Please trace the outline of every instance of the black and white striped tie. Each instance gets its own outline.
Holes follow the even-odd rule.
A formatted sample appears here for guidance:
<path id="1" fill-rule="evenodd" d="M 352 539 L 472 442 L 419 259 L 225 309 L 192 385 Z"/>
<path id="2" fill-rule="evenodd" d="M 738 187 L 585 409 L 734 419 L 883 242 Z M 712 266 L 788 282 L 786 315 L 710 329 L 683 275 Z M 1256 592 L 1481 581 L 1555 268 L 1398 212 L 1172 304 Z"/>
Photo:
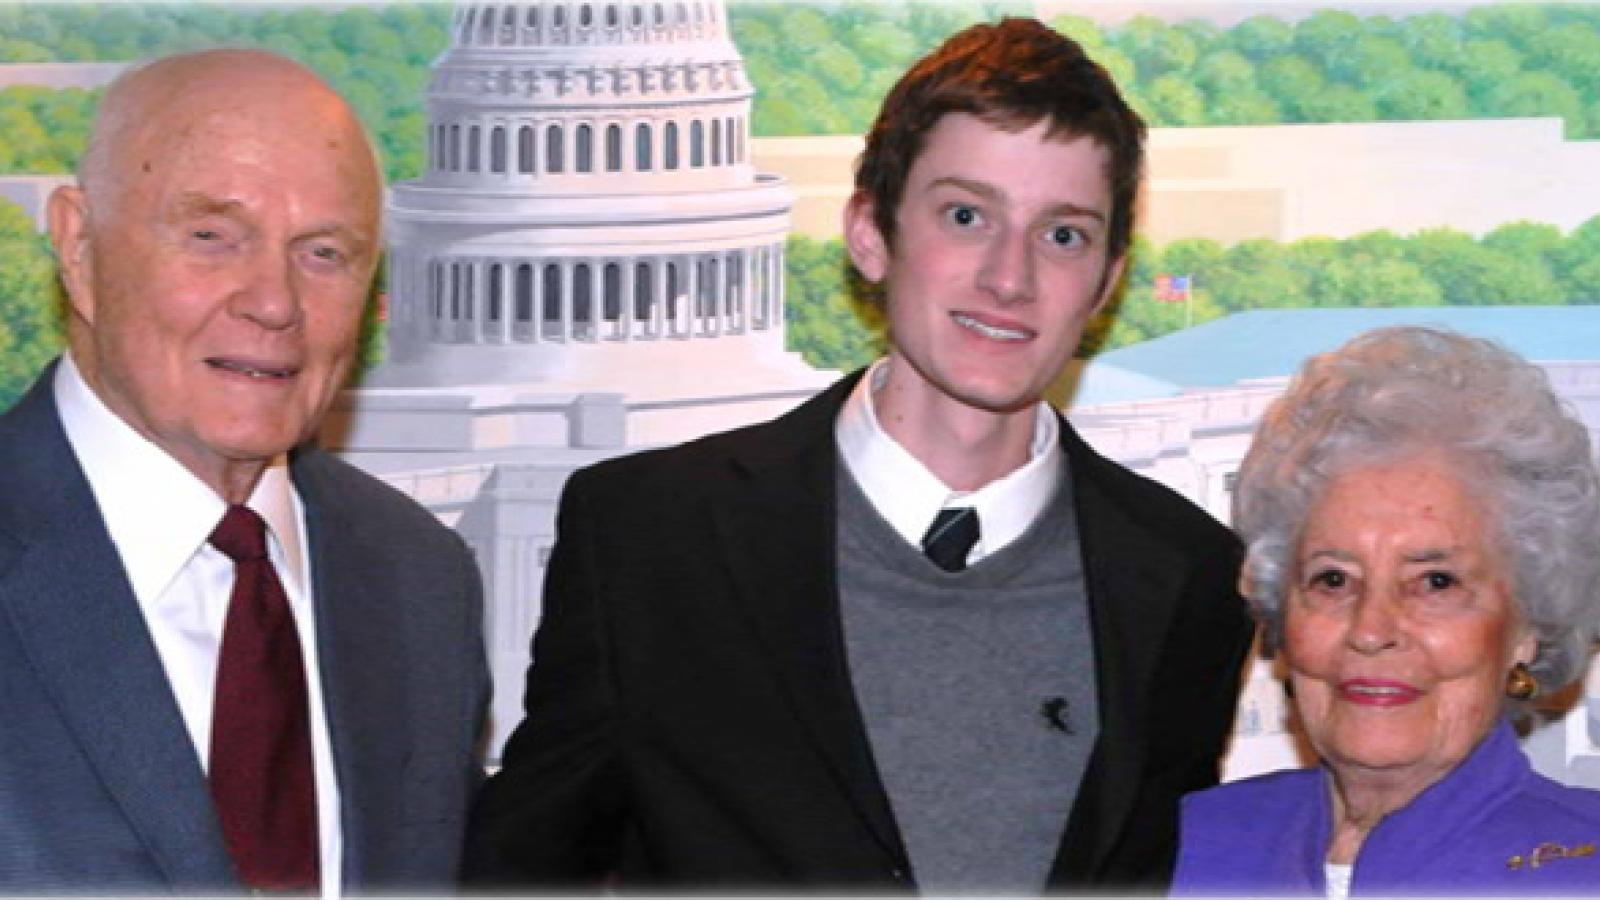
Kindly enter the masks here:
<path id="1" fill-rule="evenodd" d="M 967 556 L 979 537 L 979 520 L 974 507 L 940 509 L 922 540 L 922 547 L 926 556 L 942 569 L 948 572 L 959 572 L 967 567 Z"/>

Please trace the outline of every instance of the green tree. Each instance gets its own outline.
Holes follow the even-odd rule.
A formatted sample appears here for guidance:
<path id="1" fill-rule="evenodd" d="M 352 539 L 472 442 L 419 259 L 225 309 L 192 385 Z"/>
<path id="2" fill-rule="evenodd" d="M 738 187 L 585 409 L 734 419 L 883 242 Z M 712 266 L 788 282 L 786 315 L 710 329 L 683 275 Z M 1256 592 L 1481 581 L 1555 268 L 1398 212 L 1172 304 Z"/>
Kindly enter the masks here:
<path id="1" fill-rule="evenodd" d="M 1456 119 L 1468 117 L 1469 105 L 1465 88 L 1453 77 L 1445 73 L 1405 69 L 1390 76 L 1376 93 L 1376 101 L 1380 112 L 1386 119 L 1405 120 Z"/>
<path id="2" fill-rule="evenodd" d="M 1245 55 L 1260 63 L 1281 57 L 1292 49 L 1295 37 L 1294 27 L 1281 19 L 1265 15 L 1255 15 L 1240 22 L 1228 31 L 1232 45 Z"/>

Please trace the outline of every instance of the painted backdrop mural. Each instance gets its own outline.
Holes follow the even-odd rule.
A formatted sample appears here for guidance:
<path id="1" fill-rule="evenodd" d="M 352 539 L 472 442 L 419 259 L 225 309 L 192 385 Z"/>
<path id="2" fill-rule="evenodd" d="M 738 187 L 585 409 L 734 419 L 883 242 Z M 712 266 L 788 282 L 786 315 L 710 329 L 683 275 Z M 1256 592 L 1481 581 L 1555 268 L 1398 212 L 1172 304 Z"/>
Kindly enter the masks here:
<path id="1" fill-rule="evenodd" d="M 0 404 L 9 404 L 60 346 L 59 304 L 41 224 L 44 199 L 75 165 L 101 88 L 131 60 L 215 44 L 267 46 L 312 64 L 348 95 L 378 139 L 389 179 L 389 262 L 370 315 L 363 382 L 346 396 L 322 439 L 415 497 L 462 533 L 476 551 L 489 592 L 486 634 L 496 681 L 496 746 L 514 723 L 560 486 L 578 465 L 774 416 L 878 351 L 877 327 L 851 299 L 837 227 L 860 137 L 883 94 L 907 63 L 965 24 L 1009 13 L 1037 15 L 1079 40 L 1113 72 L 1154 129 L 1140 232 L 1121 300 L 1097 321 L 1056 397 L 1095 446 L 1226 518 L 1233 475 L 1258 415 L 1302 359 L 1373 325 L 1427 321 L 1498 339 L 1542 364 L 1592 429 L 1600 428 L 1600 64 L 1600 4 L 1469 3 L 1305 4 L 1220 3 L 762 4 L 709 0 L 548 0 L 544 2 L 345 6 L 0 4 Z M 1600 786 L 1600 680 L 1592 678 L 1541 713 L 1527 742 L 1537 765 L 1558 778 Z M 1282 692 L 1263 661 L 1244 687 L 1230 776 L 1297 762 Z"/>

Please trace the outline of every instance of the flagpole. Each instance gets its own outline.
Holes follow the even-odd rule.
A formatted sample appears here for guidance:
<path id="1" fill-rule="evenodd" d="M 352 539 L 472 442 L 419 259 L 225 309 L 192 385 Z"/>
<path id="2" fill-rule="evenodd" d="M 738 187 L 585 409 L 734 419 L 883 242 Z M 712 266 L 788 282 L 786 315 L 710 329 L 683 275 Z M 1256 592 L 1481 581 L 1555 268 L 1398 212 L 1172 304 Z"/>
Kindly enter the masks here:
<path id="1" fill-rule="evenodd" d="M 1190 274 L 1188 278 L 1188 290 L 1186 293 L 1186 319 L 1185 328 L 1186 330 L 1192 327 L 1193 319 L 1193 302 L 1197 288 L 1197 281 L 1194 275 Z"/>

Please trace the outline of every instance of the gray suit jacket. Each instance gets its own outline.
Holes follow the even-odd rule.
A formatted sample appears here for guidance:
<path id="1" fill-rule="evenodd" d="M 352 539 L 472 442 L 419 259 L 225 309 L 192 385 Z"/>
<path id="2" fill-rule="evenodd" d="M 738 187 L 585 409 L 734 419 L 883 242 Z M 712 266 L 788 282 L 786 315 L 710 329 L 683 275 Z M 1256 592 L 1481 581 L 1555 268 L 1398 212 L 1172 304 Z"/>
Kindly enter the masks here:
<path id="1" fill-rule="evenodd" d="M 0 891 L 229 891 L 237 888 L 201 767 L 152 640 L 90 490 L 60 424 L 51 389 L 53 365 L 0 421 L 0 726 Z M 438 886 L 456 874 L 465 806 L 481 775 L 475 753 L 488 688 L 481 638 L 481 587 L 472 558 L 460 539 L 408 499 L 325 453 L 309 448 L 294 452 L 290 469 L 305 506 L 313 573 L 321 675 L 342 802 L 343 882 L 348 890 Z"/>

